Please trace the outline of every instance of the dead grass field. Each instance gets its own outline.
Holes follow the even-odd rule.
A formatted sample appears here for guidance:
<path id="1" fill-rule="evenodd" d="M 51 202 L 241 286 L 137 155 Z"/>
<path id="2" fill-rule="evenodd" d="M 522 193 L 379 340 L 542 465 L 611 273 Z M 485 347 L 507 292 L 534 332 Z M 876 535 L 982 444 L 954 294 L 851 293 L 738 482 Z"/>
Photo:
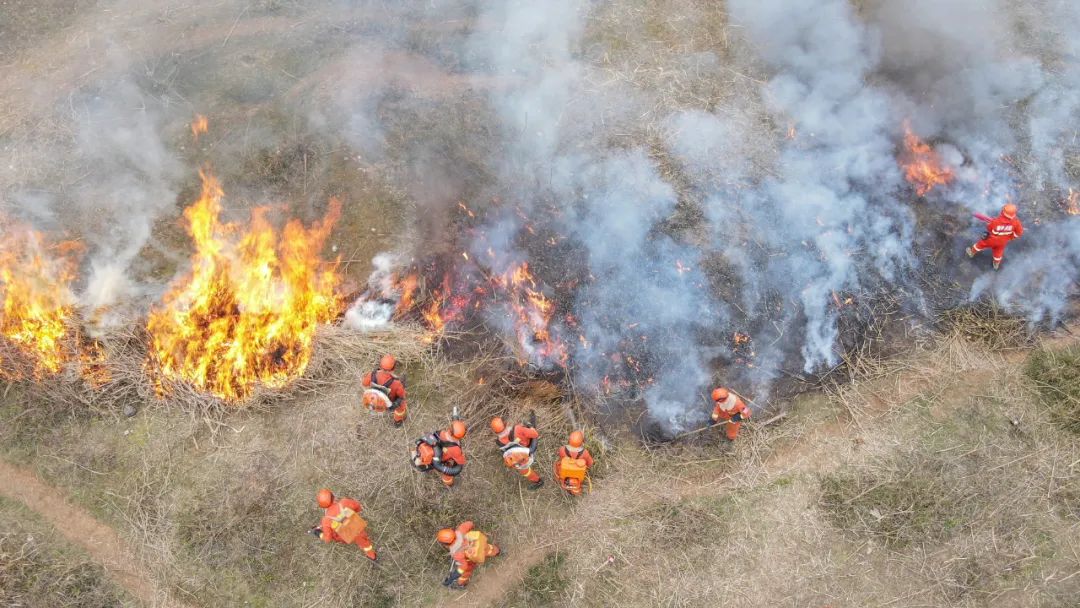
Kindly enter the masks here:
<path id="1" fill-rule="evenodd" d="M 0 496 L 0 603 L 11 608 L 54 606 L 60 608 L 111 608 L 117 606 L 135 606 L 132 600 L 106 577 L 104 569 L 79 550 L 68 545 L 57 532 L 41 521 L 32 510 Z"/>
<path id="2" fill-rule="evenodd" d="M 3 457 L 30 465 L 142 548 L 154 578 L 194 605 L 434 605 L 460 597 L 439 587 L 446 565 L 444 551 L 431 540 L 435 529 L 471 518 L 506 551 L 483 568 L 462 601 L 467 605 L 693 606 L 721 596 L 731 605 L 1069 606 L 1080 591 L 1080 493 L 1076 484 L 1080 444 L 1032 378 L 1077 397 L 1078 393 L 1030 371 L 1041 360 L 1066 361 L 1058 350 L 993 355 L 958 335 L 884 365 L 880 374 L 841 387 L 828 397 L 805 397 L 779 425 L 751 430 L 733 449 L 710 437 L 646 450 L 632 435 L 609 435 L 591 495 L 575 503 L 549 487 L 532 494 L 500 464 L 483 421 L 493 412 L 538 413 L 542 433 L 541 470 L 548 474 L 557 438 L 569 428 L 560 407 L 533 398 L 476 387 L 472 368 L 427 355 L 406 368 L 414 407 L 406 430 L 394 430 L 383 420 L 359 416 L 349 386 L 254 411 L 195 418 L 182 411 L 149 408 L 132 419 L 67 414 L 42 418 L 12 389 L 4 406 Z M 446 492 L 435 479 L 412 472 L 404 456 L 413 437 L 445 423 L 445 414 L 453 404 L 461 405 L 473 431 L 465 444 L 470 461 L 458 487 Z M 326 547 L 303 533 L 318 517 L 312 493 L 324 484 L 363 501 L 381 559 L 375 566 L 349 547 Z"/>
<path id="3" fill-rule="evenodd" d="M 940 323 L 944 333 L 888 360 L 860 361 L 851 382 L 799 398 L 781 423 L 750 429 L 732 446 L 710 433 L 670 445 L 648 446 L 626 429 L 587 430 L 598 462 L 590 495 L 574 502 L 551 486 L 531 493 L 498 459 L 486 421 L 496 413 L 522 419 L 535 410 L 542 435 L 538 469 L 549 479 L 555 450 L 571 428 L 570 413 L 589 424 L 588 408 L 545 383 L 499 382 L 515 366 L 491 354 L 461 363 L 402 332 L 411 415 L 404 430 L 358 412 L 356 382 L 389 343 L 364 340 L 322 344 L 323 374 L 244 411 L 132 398 L 141 408 L 134 418 L 121 417 L 116 395 L 88 402 L 25 384 L 5 385 L 0 400 L 0 458 L 27 466 L 114 528 L 140 551 L 147 575 L 172 595 L 196 606 L 695 606 L 1007 606 L 1074 607 L 1080 594 L 1080 465 L 1078 347 L 1070 337 L 1043 341 L 998 310 L 956 310 Z M 219 170 L 235 214 L 254 204 L 287 202 L 304 218 L 316 217 L 331 194 L 346 197 L 346 211 L 335 237 L 349 280 L 362 283 L 372 254 L 389 247 L 401 226 L 421 226 L 405 239 L 429 244 L 418 200 L 438 194 L 402 186 L 416 182 L 415 150 L 440 150 L 442 157 L 421 159 L 479 192 L 488 180 L 481 147 L 493 140 L 481 98 L 455 73 L 456 56 L 429 56 L 463 24 L 426 24 L 394 49 L 413 75 L 378 104 L 385 121 L 386 155 L 377 162 L 350 148 L 344 117 L 312 117 L 309 99 L 361 92 L 379 72 L 343 73 L 355 61 L 329 40 L 337 32 L 377 27 L 359 9 L 308 16 L 301 2 L 263 0 L 241 13 L 227 3 L 208 3 L 201 17 L 149 3 L 121 3 L 131 12 L 117 36 L 135 50 L 157 49 L 154 62 L 136 67 L 150 88 L 170 103 L 211 115 L 211 132 L 193 146 L 181 119 L 168 134 L 192 168 L 208 160 Z M 756 175 L 770 173 L 774 125 L 760 106 L 760 75 L 716 2 L 625 0 L 600 7 L 588 25 L 581 54 L 595 66 L 595 89 L 645 96 L 650 110 L 604 144 L 655 142 L 671 109 L 694 108 L 729 114 L 742 129 L 741 150 Z M 33 104 L 13 85 L 10 104 L 0 104 L 0 144 L 38 136 L 53 143 L 70 141 L 72 127 L 50 113 L 90 69 L 68 28 L 99 22 L 75 12 L 43 29 L 41 13 L 54 18 L 74 4 L 0 2 L 0 50 L 16 53 L 0 74 L 12 82 L 51 81 Z M 27 511 L 0 499 L 0 604 L 110 606 L 127 602 L 84 557 L 67 550 Z M 319 517 L 313 495 L 323 485 L 362 501 L 381 560 L 374 566 L 353 547 L 325 546 L 304 533 Z M 451 408 L 459 407 L 470 425 L 465 473 L 452 491 L 410 468 L 406 455 L 416 437 L 445 425 Z M 478 571 L 467 594 L 439 587 L 449 564 L 433 533 L 469 518 L 505 551 Z M 158 222 L 138 272 L 165 281 L 185 262 L 186 239 L 172 218 Z M 60 168 L 12 163 L 0 186 L 28 177 L 46 184 Z M 680 190 L 680 217 L 693 229 L 697 194 Z M 169 40 L 151 40 L 130 25 L 146 20 L 162 23 Z M 680 170 L 654 145 L 661 170 L 678 187 Z M 281 44 L 278 53 L 258 52 L 270 34 Z"/>

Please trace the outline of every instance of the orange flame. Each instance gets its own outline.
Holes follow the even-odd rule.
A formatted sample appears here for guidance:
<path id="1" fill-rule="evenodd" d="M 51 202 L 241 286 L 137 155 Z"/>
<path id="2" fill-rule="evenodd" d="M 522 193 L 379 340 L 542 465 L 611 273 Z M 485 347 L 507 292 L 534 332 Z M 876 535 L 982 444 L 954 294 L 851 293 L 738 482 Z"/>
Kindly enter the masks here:
<path id="1" fill-rule="evenodd" d="M 337 262 L 325 264 L 319 255 L 340 213 L 340 202 L 332 199 L 326 216 L 307 229 L 297 220 L 288 221 L 279 235 L 267 218 L 268 208 L 253 209 L 249 226 L 219 220 L 224 193 L 217 179 L 202 171 L 202 196 L 183 212 L 195 247 L 190 271 L 171 286 L 160 307 L 150 312 L 147 328 L 151 338 L 150 358 L 161 380 L 187 383 L 231 403 L 247 399 L 259 384 L 278 389 L 301 375 L 310 361 L 316 325 L 333 319 L 339 312 Z"/>
<path id="2" fill-rule="evenodd" d="M 58 373 L 68 358 L 65 345 L 75 300 L 69 286 L 77 266 L 77 253 L 81 247 L 75 242 L 63 242 L 55 245 L 48 243 L 42 235 L 26 226 L 11 223 L 3 233 L 0 242 L 0 298 L 4 306 L 0 314 L 0 340 L 13 347 L 12 356 L 0 360 L 0 376 L 9 379 L 32 377 L 39 379 Z"/>
<path id="3" fill-rule="evenodd" d="M 513 320 L 519 344 L 535 360 L 554 363 L 562 367 L 567 365 L 569 357 L 568 349 L 564 343 L 551 334 L 550 324 L 555 311 L 555 304 L 537 289 L 537 283 L 526 261 L 506 272 L 507 277 L 500 283 L 510 287 L 510 306 L 515 316 Z"/>
<path id="4" fill-rule="evenodd" d="M 441 309 L 445 299 L 437 292 L 429 305 L 422 313 L 423 318 L 426 320 L 430 328 L 436 333 L 440 333 L 445 329 L 446 323 L 441 313 Z"/>
<path id="5" fill-rule="evenodd" d="M 112 375 L 106 364 L 107 360 L 107 355 L 101 343 L 95 340 L 82 343 L 79 350 L 80 375 L 87 384 L 94 388 L 99 388 L 112 381 Z"/>
<path id="6" fill-rule="evenodd" d="M 194 139 L 197 141 L 200 135 L 208 132 L 208 120 L 206 116 L 201 115 L 197 115 L 190 125 L 191 131 Z"/>
<path id="7" fill-rule="evenodd" d="M 418 285 L 419 276 L 414 271 L 397 283 L 396 287 L 401 295 L 396 308 L 394 315 L 399 316 L 412 309 L 414 305 L 414 295 Z"/>
<path id="8" fill-rule="evenodd" d="M 945 165 L 936 151 L 929 145 L 912 132 L 909 121 L 904 121 L 904 128 L 905 132 L 904 141 L 905 149 L 899 160 L 901 166 L 904 170 L 907 181 L 915 187 L 918 196 L 925 196 L 936 186 L 949 184 L 954 178 L 954 172 L 952 168 Z"/>
<path id="9" fill-rule="evenodd" d="M 1071 215 L 1080 215 L 1080 191 L 1076 191 L 1072 188 L 1069 189 L 1069 194 L 1065 202 L 1066 206 L 1065 211 Z"/>

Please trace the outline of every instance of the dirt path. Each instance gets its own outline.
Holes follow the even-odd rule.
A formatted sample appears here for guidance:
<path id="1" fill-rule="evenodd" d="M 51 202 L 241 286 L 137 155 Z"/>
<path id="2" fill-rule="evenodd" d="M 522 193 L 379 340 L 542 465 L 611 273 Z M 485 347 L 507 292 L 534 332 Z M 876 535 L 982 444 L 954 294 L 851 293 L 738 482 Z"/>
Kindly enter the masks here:
<path id="1" fill-rule="evenodd" d="M 467 592 L 453 596 L 445 605 L 478 607 L 495 606 L 510 592 L 521 584 L 530 568 L 540 563 L 556 544 L 572 541 L 576 530 L 580 530 L 589 517 L 590 509 L 578 509 L 570 519 L 562 513 L 556 518 L 549 517 L 533 527 L 537 532 L 517 549 L 489 567 L 479 569 Z M 822 423 L 794 442 L 771 451 L 760 464 L 760 472 L 766 480 L 794 473 L 817 472 L 836 447 L 832 440 L 848 437 L 854 439 L 864 432 L 859 424 L 830 420 Z M 705 477 L 688 474 L 681 477 L 679 483 L 669 486 L 669 491 L 655 496 L 655 502 L 672 500 L 680 501 L 716 495 L 739 486 L 738 470 L 733 470 L 732 474 L 718 477 L 712 473 Z M 896 395 L 915 396 L 930 386 L 924 373 L 902 371 L 887 375 L 876 382 L 883 387 L 897 386 Z M 596 494 L 625 492 L 626 488 L 615 479 L 610 479 L 596 490 Z M 992 382 L 994 375 L 992 368 L 969 371 L 972 382 Z M 888 406 L 881 404 L 864 413 L 863 424 L 888 414 Z M 607 504 L 602 497 L 598 503 Z"/>
<path id="2" fill-rule="evenodd" d="M 480 568 L 466 593 L 454 596 L 446 605 L 478 607 L 499 605 L 500 600 L 523 581 L 529 569 L 541 562 L 556 544 L 572 541 L 593 514 L 584 504 L 571 518 L 565 517 L 565 512 L 558 511 L 533 527 L 537 532 L 529 541 L 486 569 Z M 802 466 L 820 460 L 807 452 L 829 449 L 819 440 L 827 436 L 845 435 L 849 430 L 845 426 L 832 424 L 821 430 L 813 442 L 795 444 L 776 451 L 769 456 L 763 466 L 766 476 L 785 474 Z M 680 482 L 669 487 L 669 491 L 656 494 L 654 502 L 691 500 L 699 497 L 718 494 L 727 489 L 733 489 L 739 480 L 731 476 L 696 478 L 690 473 L 680 477 Z M 610 478 L 593 491 L 599 504 L 607 504 L 610 500 L 604 495 L 626 493 L 626 486 L 614 478 Z M 789 453 L 799 453 L 797 458 L 789 457 Z"/>
<path id="3" fill-rule="evenodd" d="M 116 532 L 85 511 L 75 506 L 59 491 L 45 484 L 33 473 L 0 461 L 0 494 L 21 502 L 41 516 L 69 541 L 85 550 L 93 560 L 103 566 L 111 578 L 147 606 L 185 608 L 184 604 L 167 598 L 166 594 L 154 584 L 147 573 L 143 571 L 134 551 Z"/>

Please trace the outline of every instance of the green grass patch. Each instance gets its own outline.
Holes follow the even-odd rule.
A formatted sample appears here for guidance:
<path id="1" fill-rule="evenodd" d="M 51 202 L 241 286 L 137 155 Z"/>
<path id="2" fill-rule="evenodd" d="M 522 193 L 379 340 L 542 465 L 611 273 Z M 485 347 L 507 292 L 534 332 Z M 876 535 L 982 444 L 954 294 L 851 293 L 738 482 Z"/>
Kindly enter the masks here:
<path id="1" fill-rule="evenodd" d="M 526 574 L 521 586 L 500 604 L 509 608 L 521 607 L 554 606 L 564 605 L 563 599 L 568 588 L 570 581 L 565 572 L 565 560 L 561 554 L 557 552 L 549 554 L 539 563 L 531 567 Z"/>
<path id="2" fill-rule="evenodd" d="M 1061 350 L 1040 349 L 1031 355 L 1025 368 L 1025 374 L 1034 386 L 1040 398 L 1042 405 L 1046 407 L 1056 425 L 1074 434 L 1080 435 L 1080 347 L 1071 347 Z"/>
<path id="3" fill-rule="evenodd" d="M 829 521 L 837 527 L 861 537 L 877 539 L 889 546 L 898 549 L 929 539 L 940 539 L 949 536 L 965 522 L 964 496 L 952 479 L 953 475 L 944 461 L 917 454 L 898 457 L 880 466 L 866 468 L 853 472 L 833 473 L 822 478 L 820 505 Z"/>

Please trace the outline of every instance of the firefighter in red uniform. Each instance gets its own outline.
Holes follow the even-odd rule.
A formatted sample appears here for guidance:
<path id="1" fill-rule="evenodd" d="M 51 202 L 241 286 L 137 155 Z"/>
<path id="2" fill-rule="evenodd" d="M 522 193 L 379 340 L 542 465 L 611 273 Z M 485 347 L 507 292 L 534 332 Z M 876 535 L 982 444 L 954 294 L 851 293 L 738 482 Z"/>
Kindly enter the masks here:
<path id="1" fill-rule="evenodd" d="M 442 584 L 453 589 L 462 589 L 466 587 L 476 566 L 485 562 L 487 558 L 498 556 L 501 550 L 489 541 L 488 537 L 484 533 L 474 529 L 473 521 L 465 521 L 455 529 L 448 528 L 440 530 L 437 534 L 437 540 L 448 548 L 453 562 L 451 571 Z"/>
<path id="2" fill-rule="evenodd" d="M 726 388 L 720 387 L 713 390 L 711 395 L 715 404 L 711 419 L 713 424 L 726 423 L 725 436 L 730 441 L 734 441 L 738 434 L 742 421 L 750 417 L 751 411 L 737 395 Z"/>
<path id="3" fill-rule="evenodd" d="M 584 447 L 584 434 L 580 431 L 573 431 L 570 435 L 567 444 L 559 448 L 558 457 L 554 466 L 556 478 L 564 490 L 574 496 L 582 495 L 584 481 L 588 471 L 593 465 L 594 461 L 588 449 Z"/>
<path id="4" fill-rule="evenodd" d="M 984 238 L 966 249 L 967 256 L 973 257 L 979 252 L 987 248 L 991 249 L 993 257 L 993 266 L 995 270 L 999 269 L 1006 247 L 1011 240 L 1021 237 L 1023 233 L 1023 225 L 1017 217 L 1017 206 L 1010 203 L 1003 207 L 999 216 L 988 222 L 986 234 Z"/>
<path id="5" fill-rule="evenodd" d="M 372 543 L 366 531 L 367 523 L 359 514 L 363 508 L 359 502 L 350 498 L 342 498 L 337 501 L 331 490 L 324 488 L 317 493 L 317 502 L 319 507 L 325 509 L 320 525 L 313 528 L 308 532 L 327 543 L 336 542 L 347 544 L 355 544 L 362 549 L 367 557 L 374 562 L 378 559 Z"/>
<path id="6" fill-rule="evenodd" d="M 466 461 L 460 441 L 466 436 L 466 426 L 462 420 L 453 419 L 449 428 L 431 433 L 417 440 L 411 456 L 412 464 L 417 470 L 424 472 L 435 470 L 440 473 L 442 481 L 447 488 L 454 486 L 456 476 L 460 474 Z"/>
<path id="7" fill-rule="evenodd" d="M 497 445 L 502 454 L 504 462 L 507 467 L 514 469 L 530 482 L 529 489 L 534 490 L 539 488 L 543 485 L 543 481 L 539 474 L 534 471 L 532 467 L 535 461 L 534 457 L 538 444 L 539 433 L 534 427 L 534 422 L 526 425 L 519 424 L 508 426 L 501 417 L 494 417 L 490 424 L 492 430 L 497 436 Z"/>
<path id="8" fill-rule="evenodd" d="M 395 358 L 389 354 L 382 356 L 378 369 L 367 374 L 362 379 L 363 388 L 362 405 L 369 410 L 378 413 L 391 412 L 394 426 L 401 427 L 405 420 L 407 411 L 406 392 L 403 381 L 393 373 L 397 363 Z"/>

